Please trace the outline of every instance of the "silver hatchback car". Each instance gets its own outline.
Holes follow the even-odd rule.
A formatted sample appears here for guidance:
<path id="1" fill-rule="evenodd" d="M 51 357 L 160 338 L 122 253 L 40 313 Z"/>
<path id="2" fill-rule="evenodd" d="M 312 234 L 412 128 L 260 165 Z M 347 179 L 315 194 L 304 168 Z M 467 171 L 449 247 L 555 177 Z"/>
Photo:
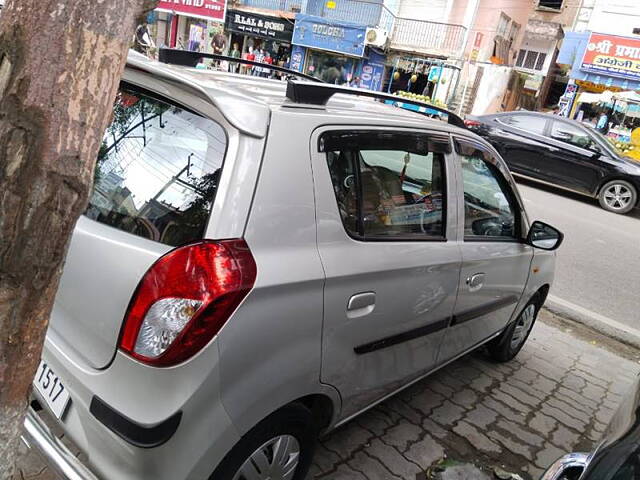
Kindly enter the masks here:
<path id="1" fill-rule="evenodd" d="M 341 424 L 462 355 L 485 344 L 495 361 L 510 361 L 522 347 L 551 286 L 561 233 L 542 222 L 529 222 L 515 184 L 502 159 L 488 143 L 460 126 L 460 120 L 451 113 L 448 123 L 386 104 L 362 91 L 303 81 L 281 81 L 166 65 L 131 54 L 100 151 L 89 206 L 75 229 L 34 385 L 34 401 L 25 422 L 25 440 L 40 450 L 63 479 L 303 480 L 313 455 L 316 436 Z M 48 430 L 53 420 L 84 455 L 79 459 Z"/>

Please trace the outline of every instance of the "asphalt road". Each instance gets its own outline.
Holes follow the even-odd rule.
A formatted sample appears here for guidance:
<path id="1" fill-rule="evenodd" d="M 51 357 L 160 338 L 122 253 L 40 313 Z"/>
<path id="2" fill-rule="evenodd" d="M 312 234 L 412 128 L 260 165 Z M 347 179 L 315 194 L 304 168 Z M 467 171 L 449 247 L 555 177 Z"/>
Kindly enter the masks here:
<path id="1" fill-rule="evenodd" d="M 627 215 L 617 215 L 601 209 L 596 200 L 533 183 L 518 180 L 519 188 L 531 220 L 542 220 L 560 229 L 565 235 L 565 242 L 558 252 L 556 278 L 551 294 L 560 299 L 601 315 L 640 331 L 640 210 L 636 209 Z"/>

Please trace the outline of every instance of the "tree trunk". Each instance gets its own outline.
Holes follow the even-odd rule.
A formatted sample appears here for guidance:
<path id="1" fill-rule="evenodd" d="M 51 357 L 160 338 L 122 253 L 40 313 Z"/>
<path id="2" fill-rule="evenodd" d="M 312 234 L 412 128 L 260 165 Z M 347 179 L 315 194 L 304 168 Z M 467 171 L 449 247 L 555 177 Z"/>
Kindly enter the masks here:
<path id="1" fill-rule="evenodd" d="M 134 30 L 135 18 L 156 2 L 148 0 L 8 0 L 0 17 L 0 479 L 10 478 L 14 467 L 15 455 L 32 381 L 39 362 L 45 333 L 71 235 L 77 219 L 86 207 L 98 150 L 107 124 Z"/>

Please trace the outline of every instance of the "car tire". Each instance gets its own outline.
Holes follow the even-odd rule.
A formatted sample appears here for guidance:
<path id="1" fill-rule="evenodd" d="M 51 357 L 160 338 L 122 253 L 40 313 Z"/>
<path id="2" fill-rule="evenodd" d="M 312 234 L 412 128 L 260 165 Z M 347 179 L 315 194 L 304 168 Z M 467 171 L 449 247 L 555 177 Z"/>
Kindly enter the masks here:
<path id="1" fill-rule="evenodd" d="M 516 320 L 510 323 L 501 334 L 487 345 L 488 352 L 490 356 L 494 361 L 502 363 L 512 360 L 519 352 L 526 342 L 535 322 L 540 306 L 539 297 L 537 294 L 529 301 L 521 311 Z"/>
<path id="2" fill-rule="evenodd" d="M 600 205 L 605 210 L 620 214 L 625 214 L 632 210 L 637 205 L 638 195 L 636 188 L 629 182 L 622 180 L 612 180 L 604 185 L 600 190 L 598 197 Z"/>
<path id="3" fill-rule="evenodd" d="M 246 434 L 240 440 L 227 455 L 208 480 L 246 480 L 256 478 L 272 479 L 303 480 L 307 473 L 311 464 L 317 440 L 318 429 L 315 424 L 312 412 L 302 404 L 294 403 L 279 410 L 260 422 Z M 246 468 L 255 476 L 246 476 L 241 472 Z M 251 461 L 252 458 L 267 461 Z M 297 467 L 293 465 L 297 458 Z M 296 472 L 291 471 L 292 465 Z M 285 475 L 289 471 L 289 476 Z"/>

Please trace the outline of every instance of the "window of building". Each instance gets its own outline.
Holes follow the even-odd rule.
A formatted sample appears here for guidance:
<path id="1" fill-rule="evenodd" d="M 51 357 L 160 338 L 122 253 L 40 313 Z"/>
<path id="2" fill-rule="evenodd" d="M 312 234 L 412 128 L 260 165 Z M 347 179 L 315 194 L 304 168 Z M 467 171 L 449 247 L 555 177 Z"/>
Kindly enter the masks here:
<path id="1" fill-rule="evenodd" d="M 496 34 L 506 39 L 509 31 L 509 27 L 511 22 L 511 18 L 505 14 L 506 13 L 501 12 L 496 32 Z"/>
<path id="2" fill-rule="evenodd" d="M 446 192 L 445 187 L 444 154 L 448 148 L 446 141 L 434 141 L 425 134 L 419 133 L 372 131 L 356 132 L 350 131 L 326 132 L 320 139 L 320 151 L 325 152 L 339 211 L 347 234 L 362 240 L 414 240 L 443 239 L 445 235 Z"/>
<path id="3" fill-rule="evenodd" d="M 124 85 L 118 93 L 113 112 L 113 119 L 104 136 L 97 160 L 94 185 L 85 215 L 92 219 L 127 232 L 172 246 L 177 246 L 203 238 L 217 188 L 227 144 L 226 134 L 220 125 L 185 109 L 151 97 Z"/>
<path id="4" fill-rule="evenodd" d="M 521 25 L 516 22 L 512 22 L 508 37 L 510 48 L 514 44 L 517 38 L 520 31 Z"/>
<path id="5" fill-rule="evenodd" d="M 518 67 L 531 70 L 542 71 L 546 60 L 547 55 L 546 53 L 530 50 L 520 49 L 516 61 L 516 67 Z"/>
<path id="6" fill-rule="evenodd" d="M 502 175 L 491 161 L 491 154 L 473 145 L 462 142 L 456 142 L 456 147 L 462 166 L 465 207 L 464 232 L 465 240 L 512 240 L 518 238 L 518 216 L 513 193 Z"/>
<path id="7" fill-rule="evenodd" d="M 560 10 L 561 9 L 563 4 L 563 0 L 539 0 L 538 5 L 540 7 L 552 9 L 556 10 Z"/>

